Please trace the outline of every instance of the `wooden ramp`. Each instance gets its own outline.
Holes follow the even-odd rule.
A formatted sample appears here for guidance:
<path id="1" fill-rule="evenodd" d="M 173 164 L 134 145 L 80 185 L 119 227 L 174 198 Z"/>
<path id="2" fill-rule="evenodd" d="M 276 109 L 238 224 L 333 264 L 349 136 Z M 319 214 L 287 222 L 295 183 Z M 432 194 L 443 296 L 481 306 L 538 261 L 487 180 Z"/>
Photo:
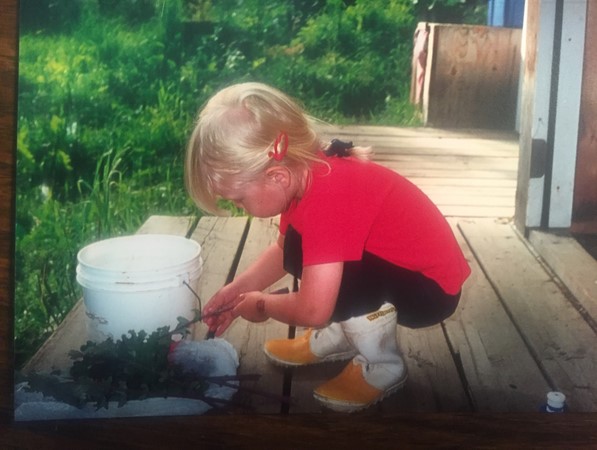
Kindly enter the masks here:
<path id="1" fill-rule="evenodd" d="M 445 216 L 454 217 L 513 217 L 514 212 L 518 159 L 518 139 L 515 133 L 483 130 L 449 130 L 426 128 L 406 128 L 363 126 L 353 126 L 339 127 L 322 127 L 322 135 L 328 139 L 336 138 L 352 142 L 356 145 L 373 147 L 374 160 L 398 172 L 418 185 L 438 206 Z"/>

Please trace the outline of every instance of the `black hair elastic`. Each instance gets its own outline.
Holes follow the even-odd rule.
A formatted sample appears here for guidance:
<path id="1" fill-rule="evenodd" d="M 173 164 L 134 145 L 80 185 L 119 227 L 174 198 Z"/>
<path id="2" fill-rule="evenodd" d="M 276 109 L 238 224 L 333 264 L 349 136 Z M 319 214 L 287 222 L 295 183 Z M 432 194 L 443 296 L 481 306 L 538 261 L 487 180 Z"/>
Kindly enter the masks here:
<path id="1" fill-rule="evenodd" d="M 332 156 L 345 157 L 350 155 L 349 150 L 353 148 L 353 141 L 347 142 L 341 141 L 337 139 L 333 139 L 330 144 L 329 148 L 325 152 L 326 156 Z"/>

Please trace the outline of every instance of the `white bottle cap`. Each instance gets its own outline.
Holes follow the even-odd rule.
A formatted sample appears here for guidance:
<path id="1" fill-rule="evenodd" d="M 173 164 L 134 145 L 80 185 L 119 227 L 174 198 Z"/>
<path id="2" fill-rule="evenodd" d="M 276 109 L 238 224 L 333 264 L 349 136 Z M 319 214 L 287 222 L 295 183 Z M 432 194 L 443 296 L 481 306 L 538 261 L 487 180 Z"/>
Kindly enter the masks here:
<path id="1" fill-rule="evenodd" d="M 547 394 L 547 406 L 550 408 L 558 410 L 563 408 L 565 404 L 566 397 L 563 393 L 559 392 L 552 391 Z"/>

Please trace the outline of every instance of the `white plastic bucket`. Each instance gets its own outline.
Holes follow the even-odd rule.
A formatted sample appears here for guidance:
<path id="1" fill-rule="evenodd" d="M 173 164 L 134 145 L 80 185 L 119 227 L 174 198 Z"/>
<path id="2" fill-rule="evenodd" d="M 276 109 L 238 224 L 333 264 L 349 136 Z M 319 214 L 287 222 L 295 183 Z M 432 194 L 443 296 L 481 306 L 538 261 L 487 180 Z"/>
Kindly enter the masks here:
<path id="1" fill-rule="evenodd" d="M 191 288 L 196 292 L 198 280 L 202 270 L 201 247 L 196 241 L 177 236 L 148 234 L 118 237 L 95 242 L 80 250 L 77 257 L 77 280 L 82 288 L 87 318 L 88 338 L 93 341 L 101 341 L 111 337 L 116 340 L 131 330 L 143 330 L 150 334 L 160 328 L 168 325 L 171 331 L 178 325 L 178 316 L 192 319 L 198 302 Z"/>

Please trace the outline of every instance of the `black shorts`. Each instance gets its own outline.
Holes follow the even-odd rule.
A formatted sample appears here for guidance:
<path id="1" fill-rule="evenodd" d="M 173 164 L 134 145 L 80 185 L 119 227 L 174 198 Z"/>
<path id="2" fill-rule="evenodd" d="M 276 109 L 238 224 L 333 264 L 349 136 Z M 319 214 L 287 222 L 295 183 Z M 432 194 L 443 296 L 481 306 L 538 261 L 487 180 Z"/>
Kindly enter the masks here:
<path id="1" fill-rule="evenodd" d="M 451 316 L 456 309 L 460 298 L 460 293 L 453 295 L 446 294 L 440 286 L 433 280 L 420 273 L 399 267 L 366 251 L 361 260 L 345 262 L 341 285 L 336 305 L 331 320 L 337 322 L 369 313 L 378 309 L 385 302 L 392 303 L 397 309 L 398 323 L 409 328 L 419 328 L 434 325 Z M 302 238 L 290 225 L 285 236 L 284 257 L 284 267 L 286 271 L 300 279 L 302 275 Z"/>

